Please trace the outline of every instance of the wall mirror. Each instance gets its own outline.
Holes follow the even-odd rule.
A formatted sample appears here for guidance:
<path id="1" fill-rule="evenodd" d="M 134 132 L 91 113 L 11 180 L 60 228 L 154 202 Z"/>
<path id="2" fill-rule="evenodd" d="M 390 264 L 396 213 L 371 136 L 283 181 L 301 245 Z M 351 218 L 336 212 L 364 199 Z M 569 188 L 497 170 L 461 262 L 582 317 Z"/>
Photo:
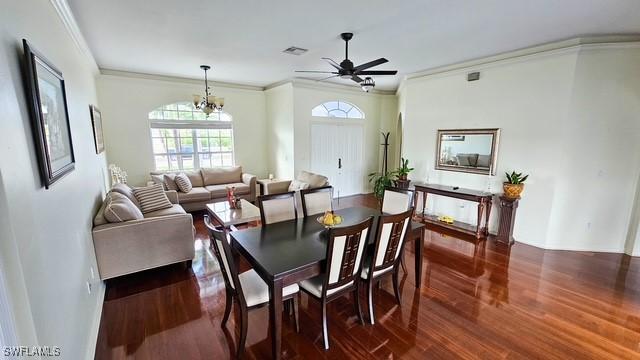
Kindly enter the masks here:
<path id="1" fill-rule="evenodd" d="M 436 164 L 435 168 L 439 170 L 444 170 L 473 173 L 482 174 L 495 174 L 499 136 L 500 129 L 460 129 L 456 130 L 438 130 L 437 137 Z"/>

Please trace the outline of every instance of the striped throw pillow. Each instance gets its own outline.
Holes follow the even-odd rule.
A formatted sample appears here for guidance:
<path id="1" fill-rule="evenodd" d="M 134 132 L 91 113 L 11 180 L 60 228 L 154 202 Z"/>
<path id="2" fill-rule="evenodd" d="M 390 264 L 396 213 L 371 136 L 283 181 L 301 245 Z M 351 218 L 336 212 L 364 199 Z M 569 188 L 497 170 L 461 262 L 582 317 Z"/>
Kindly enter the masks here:
<path id="1" fill-rule="evenodd" d="M 144 214 L 155 211 L 172 207 L 172 205 L 168 198 L 164 192 L 163 184 L 155 184 L 147 187 L 135 188 L 133 192 L 136 198 L 139 202 L 142 213 Z"/>
<path id="2" fill-rule="evenodd" d="M 174 179 L 177 186 L 180 191 L 186 193 L 190 192 L 193 189 L 192 184 L 188 177 L 183 173 L 179 173 L 181 174 L 176 175 Z"/>

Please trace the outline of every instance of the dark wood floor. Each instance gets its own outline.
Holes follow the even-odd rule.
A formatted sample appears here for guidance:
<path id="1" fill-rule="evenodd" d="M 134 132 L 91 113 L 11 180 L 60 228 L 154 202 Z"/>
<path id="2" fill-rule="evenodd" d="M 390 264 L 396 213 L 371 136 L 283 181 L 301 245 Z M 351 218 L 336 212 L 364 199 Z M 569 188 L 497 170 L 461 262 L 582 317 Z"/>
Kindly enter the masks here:
<path id="1" fill-rule="evenodd" d="M 375 295 L 377 324 L 361 326 L 353 312 L 352 300 L 347 297 L 331 303 L 329 313 L 330 351 L 323 351 L 319 305 L 303 293 L 301 304 L 301 332 L 296 334 L 288 317 L 283 321 L 283 359 L 349 358 L 370 359 L 531 358 L 566 359 L 609 358 L 640 359 L 640 259 L 618 254 L 560 251 L 547 251 L 517 243 L 510 250 L 489 240 L 479 243 L 428 230 L 425 243 L 423 284 L 418 291 L 415 287 L 412 266 L 401 280 L 402 305 L 395 304 L 390 283 L 384 284 Z M 176 265 L 116 279 L 108 283 L 96 352 L 96 359 L 225 359 L 234 357 L 234 346 L 237 335 L 235 321 L 230 321 L 224 330 L 220 326 L 225 301 L 223 280 L 217 263 L 207 251 L 208 244 L 201 215 L 195 215 L 197 229 L 196 256 L 192 268 Z M 247 344 L 247 358 L 265 359 L 270 357 L 270 341 L 267 334 L 268 315 L 267 307 L 250 313 Z M 376 202 L 368 195 L 341 200 L 340 206 L 358 205 L 375 206 Z M 415 259 L 408 248 L 405 255 L 408 265 Z"/>

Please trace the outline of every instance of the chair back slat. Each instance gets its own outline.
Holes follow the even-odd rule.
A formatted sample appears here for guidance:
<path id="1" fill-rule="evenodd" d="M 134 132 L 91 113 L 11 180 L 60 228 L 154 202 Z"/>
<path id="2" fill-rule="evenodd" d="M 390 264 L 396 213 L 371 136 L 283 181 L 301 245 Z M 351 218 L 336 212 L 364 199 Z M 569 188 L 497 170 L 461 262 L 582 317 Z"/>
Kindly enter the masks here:
<path id="1" fill-rule="evenodd" d="M 305 189 L 300 191 L 303 213 L 304 217 L 323 213 L 326 211 L 332 210 L 332 198 L 333 190 L 332 186 L 319 187 L 321 188 Z"/>
<path id="2" fill-rule="evenodd" d="M 208 215 L 204 215 L 204 222 L 208 230 L 212 248 L 215 256 L 220 266 L 223 277 L 228 290 L 234 291 L 244 302 L 244 298 L 232 254 L 232 251 L 225 231 L 219 230 L 211 223 Z"/>
<path id="3" fill-rule="evenodd" d="M 327 295 L 331 295 L 333 293 L 349 287 L 354 284 L 362 268 L 363 251 L 366 246 L 370 228 L 374 217 L 370 217 L 360 223 L 346 227 L 330 229 L 328 234 L 327 263 L 327 274 L 323 288 Z"/>
<path id="4" fill-rule="evenodd" d="M 382 212 L 388 214 L 399 214 L 404 212 L 408 210 L 413 204 L 413 199 L 414 193 L 412 190 L 389 187 L 385 189 L 383 198 L 382 207 Z"/>
<path id="5" fill-rule="evenodd" d="M 388 269 L 396 264 L 398 260 L 405 240 L 406 234 L 414 208 L 409 209 L 399 214 L 389 215 L 384 215 L 379 218 L 378 228 L 373 260 L 372 272 L 369 272 L 375 276 L 375 274 Z"/>
<path id="6" fill-rule="evenodd" d="M 265 225 L 290 220 L 297 219 L 297 213 L 295 197 L 295 192 L 286 192 L 288 193 L 279 194 L 265 195 L 258 197 L 258 204 L 260 211 L 262 224 Z"/>

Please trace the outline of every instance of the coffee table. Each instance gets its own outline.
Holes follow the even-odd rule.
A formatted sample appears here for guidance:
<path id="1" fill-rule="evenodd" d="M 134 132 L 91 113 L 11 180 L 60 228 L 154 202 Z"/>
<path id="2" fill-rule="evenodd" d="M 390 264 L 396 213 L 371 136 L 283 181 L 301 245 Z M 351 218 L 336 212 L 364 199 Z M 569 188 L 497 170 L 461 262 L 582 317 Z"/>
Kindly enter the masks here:
<path id="1" fill-rule="evenodd" d="M 228 201 L 219 202 L 207 204 L 206 207 L 210 217 L 212 218 L 213 222 L 223 227 L 227 230 L 233 231 L 237 230 L 236 225 L 259 221 L 260 219 L 260 209 L 245 199 L 241 199 L 241 209 L 231 209 Z"/>

